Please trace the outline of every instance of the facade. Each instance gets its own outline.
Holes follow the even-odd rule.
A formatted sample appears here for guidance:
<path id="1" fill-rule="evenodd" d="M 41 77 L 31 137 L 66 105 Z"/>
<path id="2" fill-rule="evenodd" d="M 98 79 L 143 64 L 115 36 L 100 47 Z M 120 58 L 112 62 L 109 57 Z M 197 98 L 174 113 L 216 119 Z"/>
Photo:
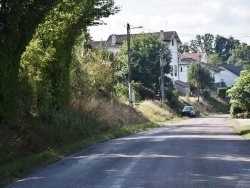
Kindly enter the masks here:
<path id="1" fill-rule="evenodd" d="M 223 85 L 223 81 L 221 78 L 221 71 L 223 71 L 223 69 L 212 65 L 207 63 L 208 61 L 208 57 L 206 53 L 204 52 L 200 52 L 198 53 L 180 54 L 180 61 L 179 65 L 180 75 L 180 80 L 184 82 L 188 82 L 188 69 L 191 64 L 192 63 L 197 61 L 204 65 L 209 70 L 211 74 L 214 78 L 214 86 L 215 88 L 220 87 Z"/>
<path id="2" fill-rule="evenodd" d="M 177 79 L 178 77 L 178 68 L 177 70 L 178 64 L 178 44 L 181 44 L 180 38 L 179 37 L 175 31 L 171 31 L 165 32 L 162 30 L 159 32 L 152 33 L 150 34 L 155 34 L 162 40 L 167 43 L 172 54 L 172 60 L 170 64 L 171 67 L 175 70 L 173 74 L 169 74 L 166 76 L 168 76 L 172 79 Z M 127 34 L 118 35 L 114 34 L 113 34 L 111 35 L 110 35 L 106 43 L 108 50 L 115 53 L 115 52 L 119 52 L 121 47 L 123 43 L 127 41 Z M 134 35 L 139 35 L 137 34 L 131 34 Z"/>
<path id="3" fill-rule="evenodd" d="M 170 50 L 172 54 L 172 60 L 170 64 L 172 72 L 169 74 L 164 75 L 170 77 L 173 81 L 179 79 L 179 72 L 178 68 L 179 66 L 178 49 L 178 45 L 181 44 L 180 38 L 176 32 L 177 31 L 171 31 L 165 32 L 162 30 L 159 32 L 152 33 L 150 34 L 155 34 L 163 41 L 167 43 Z M 117 34 L 113 34 L 111 35 L 110 35 L 105 43 L 106 46 L 110 52 L 115 52 L 113 53 L 119 52 L 121 47 L 123 43 L 127 41 L 127 34 L 123 34 L 115 35 Z M 91 41 L 87 43 L 91 46 L 95 46 L 96 47 L 102 42 L 98 41 Z M 137 34 L 131 34 L 134 35 L 139 35 Z"/>
<path id="4" fill-rule="evenodd" d="M 227 88 L 228 87 L 232 87 L 236 79 L 240 76 L 240 72 L 242 71 L 242 66 L 238 66 L 226 64 L 224 64 L 219 67 L 225 71 L 223 71 L 221 73 L 221 78 L 225 83 Z"/>
<path id="5" fill-rule="evenodd" d="M 199 52 L 201 53 L 196 53 L 180 54 L 179 70 L 180 74 L 179 80 L 180 80 L 184 82 L 188 82 L 188 69 L 191 63 L 198 61 L 200 62 L 207 63 L 208 61 L 208 57 L 206 53 L 204 52 Z"/>

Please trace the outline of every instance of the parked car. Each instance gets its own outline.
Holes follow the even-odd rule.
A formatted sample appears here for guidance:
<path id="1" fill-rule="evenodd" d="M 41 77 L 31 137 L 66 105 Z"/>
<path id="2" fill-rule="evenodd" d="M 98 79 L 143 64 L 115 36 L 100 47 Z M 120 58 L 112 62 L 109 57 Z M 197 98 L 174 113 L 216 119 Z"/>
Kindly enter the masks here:
<path id="1" fill-rule="evenodd" d="M 184 107 L 182 111 L 182 115 L 193 116 L 195 116 L 195 108 L 192 106 L 184 106 Z"/>

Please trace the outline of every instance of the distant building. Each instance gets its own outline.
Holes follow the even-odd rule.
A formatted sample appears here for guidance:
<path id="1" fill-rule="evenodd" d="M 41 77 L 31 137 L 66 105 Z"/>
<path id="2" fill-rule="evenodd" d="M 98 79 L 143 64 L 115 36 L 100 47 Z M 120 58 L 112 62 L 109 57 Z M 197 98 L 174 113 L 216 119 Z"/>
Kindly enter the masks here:
<path id="1" fill-rule="evenodd" d="M 178 45 L 181 44 L 181 41 L 178 35 L 175 31 L 171 31 L 165 32 L 162 30 L 159 32 L 152 33 L 150 34 L 155 34 L 163 41 L 167 43 L 170 50 L 172 54 L 172 62 L 171 60 L 170 65 L 172 72 L 170 72 L 172 73 L 165 75 L 169 77 L 173 80 L 178 80 L 179 75 L 178 68 Z M 127 42 L 127 34 L 118 35 L 114 34 L 112 35 L 110 35 L 106 43 L 106 45 L 109 51 L 115 52 L 119 52 L 122 45 L 126 40 Z M 140 35 L 138 34 L 131 34 L 134 35 Z"/>
<path id="2" fill-rule="evenodd" d="M 209 70 L 215 81 L 214 82 L 214 87 L 216 88 L 221 86 L 222 85 L 221 80 L 221 74 L 220 74 L 223 69 L 207 63 L 208 61 L 208 57 L 206 53 L 204 52 L 199 52 L 197 53 L 192 53 L 184 54 L 180 54 L 180 61 L 179 66 L 180 76 L 180 80 L 184 82 L 188 82 L 188 69 L 191 64 L 198 61 L 199 62 L 203 65 Z"/>
<path id="3" fill-rule="evenodd" d="M 221 78 L 225 83 L 227 87 L 231 87 L 233 86 L 236 79 L 240 76 L 240 72 L 243 70 L 242 67 L 243 66 L 237 66 L 228 64 L 224 64 L 219 67 L 225 71 L 223 71 L 221 73 Z"/>
<path id="4" fill-rule="evenodd" d="M 167 43 L 170 50 L 172 54 L 172 60 L 170 63 L 171 70 L 169 74 L 165 74 L 165 76 L 170 77 L 173 82 L 177 90 L 182 94 L 190 94 L 190 85 L 188 82 L 188 69 L 190 65 L 194 62 L 198 61 L 208 68 L 215 81 L 213 86 L 216 88 L 224 86 L 231 87 L 234 83 L 235 79 L 239 77 L 240 72 L 243 68 L 231 65 L 223 65 L 219 67 L 208 64 L 209 59 L 206 53 L 204 52 L 193 53 L 181 54 L 178 53 L 178 45 L 182 43 L 176 31 L 171 31 L 165 32 L 162 30 L 159 32 L 155 32 L 150 34 L 155 34 L 163 41 Z M 108 37 L 107 41 L 89 41 L 87 45 L 91 48 L 97 48 L 101 49 L 105 46 L 109 51 L 114 53 L 119 52 L 123 43 L 127 41 L 127 34 L 113 34 Z M 133 35 L 141 35 L 139 34 L 130 34 Z"/>

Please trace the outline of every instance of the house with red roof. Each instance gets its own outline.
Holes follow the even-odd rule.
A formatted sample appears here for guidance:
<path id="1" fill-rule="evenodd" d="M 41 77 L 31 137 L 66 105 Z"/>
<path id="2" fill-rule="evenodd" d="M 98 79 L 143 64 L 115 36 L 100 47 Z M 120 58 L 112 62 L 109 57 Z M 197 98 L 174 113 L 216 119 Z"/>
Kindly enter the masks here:
<path id="1" fill-rule="evenodd" d="M 215 82 L 214 83 L 216 87 L 223 85 L 220 83 L 224 81 L 223 80 L 221 77 L 221 71 L 223 71 L 223 69 L 219 67 L 213 66 L 215 65 L 208 64 L 208 57 L 206 53 L 204 52 L 199 52 L 197 53 L 192 53 L 184 54 L 180 54 L 179 70 L 180 74 L 179 80 L 183 81 L 184 82 L 188 82 L 188 69 L 191 64 L 198 61 L 199 62 L 203 65 L 209 70 L 211 74 L 214 78 Z"/>
<path id="2" fill-rule="evenodd" d="M 216 88 L 224 85 L 225 81 L 230 81 L 230 83 L 226 83 L 226 85 L 231 86 L 237 76 L 228 75 L 232 73 L 228 72 L 227 68 L 223 67 L 218 67 L 208 64 L 208 55 L 204 52 L 181 54 L 178 53 L 178 45 L 182 43 L 176 31 L 169 31 L 165 32 L 161 30 L 162 31 L 153 33 L 157 35 L 160 39 L 167 43 L 170 50 L 172 54 L 172 60 L 170 64 L 171 70 L 169 74 L 164 75 L 171 78 L 177 90 L 182 94 L 190 94 L 190 86 L 188 82 L 188 68 L 192 63 L 197 61 L 201 63 L 208 68 L 211 74 L 215 80 L 214 84 Z M 88 42 L 89 45 L 100 48 L 104 45 L 108 48 L 108 50 L 115 53 L 120 51 L 122 44 L 127 41 L 127 34 L 113 34 L 108 37 L 107 41 L 92 41 Z M 225 75 L 220 73 L 226 71 Z M 140 35 L 138 34 L 131 34 L 134 35 Z"/>

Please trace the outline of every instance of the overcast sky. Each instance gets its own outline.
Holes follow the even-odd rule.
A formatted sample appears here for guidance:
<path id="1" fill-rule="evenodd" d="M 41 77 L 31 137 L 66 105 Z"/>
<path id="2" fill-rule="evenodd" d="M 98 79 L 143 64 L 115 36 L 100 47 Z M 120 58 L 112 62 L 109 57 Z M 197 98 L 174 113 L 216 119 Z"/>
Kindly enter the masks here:
<path id="1" fill-rule="evenodd" d="M 218 34 L 227 37 L 231 36 L 250 45 L 250 0 L 116 0 L 116 5 L 121 6 L 121 11 L 115 15 L 103 20 L 107 23 L 107 25 L 95 26 L 90 28 L 90 33 L 94 40 L 107 40 L 108 36 L 112 34 L 126 34 L 126 25 L 128 22 L 131 26 L 143 26 L 143 29 L 132 29 L 130 33 L 151 32 L 157 32 L 161 30 L 176 31 L 182 42 L 187 42 L 194 38 L 198 34 L 202 35 L 206 33 L 210 33 L 216 35 Z"/>

